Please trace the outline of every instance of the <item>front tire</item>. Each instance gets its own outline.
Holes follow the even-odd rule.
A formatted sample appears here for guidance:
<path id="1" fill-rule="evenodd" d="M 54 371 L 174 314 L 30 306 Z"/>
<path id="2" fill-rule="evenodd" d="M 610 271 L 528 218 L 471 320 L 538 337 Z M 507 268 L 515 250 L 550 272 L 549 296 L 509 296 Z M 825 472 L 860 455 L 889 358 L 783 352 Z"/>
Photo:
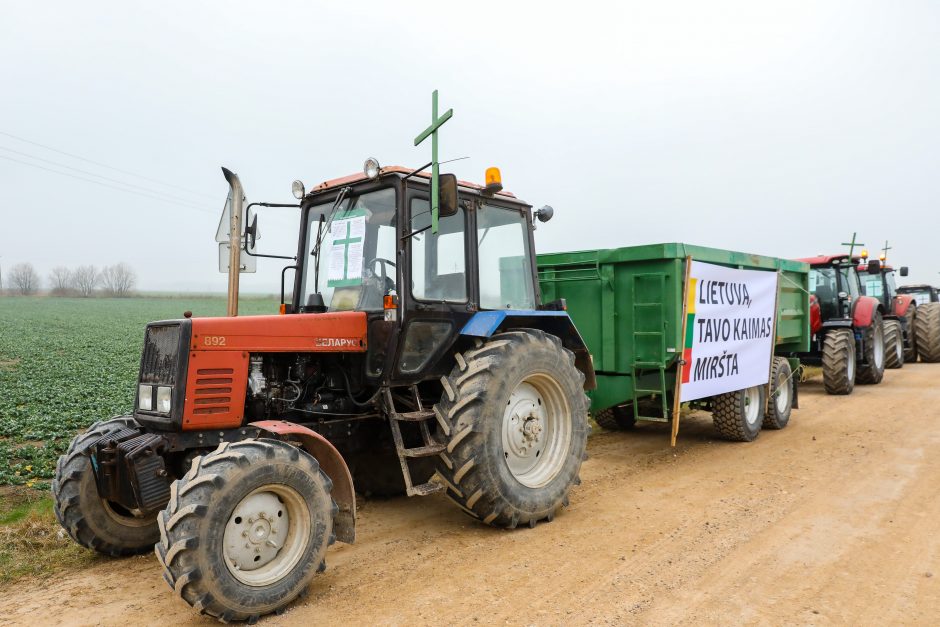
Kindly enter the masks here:
<path id="1" fill-rule="evenodd" d="M 918 357 L 918 352 L 915 329 L 915 322 L 917 315 L 917 308 L 913 303 L 903 317 L 902 328 L 907 330 L 908 341 L 904 349 L 904 361 L 907 363 L 913 363 L 917 361 Z"/>
<path id="2" fill-rule="evenodd" d="M 851 329 L 833 329 L 826 334 L 823 342 L 822 361 L 824 386 L 827 393 L 833 395 L 848 395 L 853 391 L 856 378 L 856 354 L 854 334 Z"/>
<path id="3" fill-rule="evenodd" d="M 478 347 L 456 356 L 457 364 L 449 376 L 441 379 L 445 392 L 436 409 L 450 425 L 450 439 L 437 471 L 447 485 L 447 496 L 456 502 L 465 513 L 489 525 L 512 528 L 520 524 L 534 525 L 542 519 L 552 520 L 557 509 L 566 503 L 571 486 L 580 483 L 579 472 L 586 448 L 588 400 L 583 390 L 584 375 L 575 368 L 573 354 L 562 347 L 558 338 L 538 330 L 500 332 Z"/>
<path id="4" fill-rule="evenodd" d="M 864 384 L 876 384 L 882 381 L 885 368 L 885 342 L 883 322 L 881 313 L 876 311 L 873 315 L 869 326 L 863 330 L 863 353 L 864 362 L 858 366 L 857 381 Z"/>
<path id="5" fill-rule="evenodd" d="M 139 426 L 131 416 L 122 416 L 93 424 L 86 432 L 75 437 L 64 455 L 60 456 L 51 486 L 54 503 L 54 513 L 61 526 L 80 545 L 111 556 L 123 556 L 137 554 L 151 550 L 159 535 L 156 513 L 148 515 L 137 515 L 99 497 L 91 460 L 87 449 L 102 437 L 126 428 L 135 428 Z"/>
<path id="6" fill-rule="evenodd" d="M 299 448 L 278 440 L 263 439 L 221 444 L 215 451 L 195 459 L 187 475 L 172 484 L 170 502 L 159 518 L 160 539 L 154 550 L 164 570 L 164 580 L 193 608 L 224 621 L 253 620 L 284 607 L 304 591 L 316 574 L 324 570 L 326 549 L 333 541 L 333 521 L 337 508 L 330 495 L 332 482 L 321 470 L 316 459 Z"/>
<path id="7" fill-rule="evenodd" d="M 885 320 L 884 325 L 885 367 L 889 369 L 898 369 L 903 367 L 905 361 L 903 339 L 903 333 L 900 321 L 896 320 Z"/>
<path id="8" fill-rule="evenodd" d="M 723 394 L 713 397 L 712 404 L 713 423 L 721 436 L 725 439 L 732 441 L 749 442 L 757 438 L 762 426 L 765 402 L 766 386 L 760 385 L 741 390 Z"/>
<path id="9" fill-rule="evenodd" d="M 770 384 L 771 395 L 763 421 L 763 428 L 779 430 L 785 428 L 789 421 L 792 409 L 793 391 L 793 385 L 792 372 L 788 360 L 783 357 L 774 357 L 772 366 Z"/>

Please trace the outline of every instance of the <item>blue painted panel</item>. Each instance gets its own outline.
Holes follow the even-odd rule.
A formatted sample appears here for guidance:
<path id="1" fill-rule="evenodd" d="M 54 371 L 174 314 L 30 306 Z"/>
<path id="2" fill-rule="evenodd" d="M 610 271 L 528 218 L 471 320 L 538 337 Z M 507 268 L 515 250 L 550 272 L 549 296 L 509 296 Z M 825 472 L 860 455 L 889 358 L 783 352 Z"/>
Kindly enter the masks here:
<path id="1" fill-rule="evenodd" d="M 476 313 L 465 325 L 461 330 L 460 334 L 481 337 L 490 337 L 502 324 L 507 317 L 539 317 L 568 318 L 568 313 L 564 311 L 530 310 L 502 310 L 500 311 L 484 311 Z"/>

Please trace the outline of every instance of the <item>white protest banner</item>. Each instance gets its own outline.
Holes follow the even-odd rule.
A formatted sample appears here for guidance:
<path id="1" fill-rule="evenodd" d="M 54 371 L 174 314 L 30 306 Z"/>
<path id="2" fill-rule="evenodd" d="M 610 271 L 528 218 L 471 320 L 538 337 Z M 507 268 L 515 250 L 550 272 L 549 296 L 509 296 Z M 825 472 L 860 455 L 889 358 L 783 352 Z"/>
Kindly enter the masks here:
<path id="1" fill-rule="evenodd" d="M 770 271 L 744 270 L 692 261 L 687 279 L 686 327 L 680 395 L 682 403 L 768 383 L 774 340 L 778 273 Z"/>

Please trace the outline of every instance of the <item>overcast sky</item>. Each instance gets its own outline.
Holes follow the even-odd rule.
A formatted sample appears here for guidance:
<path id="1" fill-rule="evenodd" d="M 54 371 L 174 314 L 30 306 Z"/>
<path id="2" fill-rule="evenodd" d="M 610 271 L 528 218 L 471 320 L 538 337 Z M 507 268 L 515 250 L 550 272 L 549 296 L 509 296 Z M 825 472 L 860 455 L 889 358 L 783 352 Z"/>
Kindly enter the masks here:
<path id="1" fill-rule="evenodd" d="M 481 181 L 486 166 L 500 166 L 506 188 L 534 205 L 553 204 L 556 218 L 536 231 L 538 250 L 555 251 L 678 241 L 786 257 L 838 251 L 855 229 L 872 250 L 891 240 L 891 262 L 911 266 L 911 281 L 940 283 L 938 199 L 940 195 L 940 5 L 934 2 L 568 2 L 564 4 L 500 2 L 356 2 L 341 3 L 5 2 L 0 28 L 0 265 L 31 261 L 44 276 L 56 265 L 130 263 L 143 290 L 226 290 L 213 237 L 227 189 L 219 165 L 239 173 L 250 201 L 290 202 L 293 178 L 312 184 L 361 170 L 363 159 L 374 155 L 383 164 L 421 165 L 429 160 L 430 146 L 413 147 L 412 140 L 429 123 L 431 90 L 440 89 L 441 108 L 456 112 L 441 132 L 441 158 L 471 157 L 446 166 L 463 179 Z M 262 215 L 259 251 L 294 253 L 296 224 L 290 209 Z M 262 260 L 259 274 L 243 277 L 243 290 L 275 293 L 282 264 Z M 16 139 L 11 135 L 123 170 L 109 169 Z"/>

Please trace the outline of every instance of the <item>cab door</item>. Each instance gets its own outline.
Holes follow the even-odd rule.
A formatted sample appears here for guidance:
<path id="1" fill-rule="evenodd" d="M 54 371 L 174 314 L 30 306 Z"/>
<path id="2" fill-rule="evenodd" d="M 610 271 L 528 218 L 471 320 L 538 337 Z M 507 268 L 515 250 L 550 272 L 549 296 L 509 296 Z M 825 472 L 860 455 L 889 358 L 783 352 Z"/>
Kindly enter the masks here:
<path id="1" fill-rule="evenodd" d="M 402 284 L 399 296 L 401 304 L 402 330 L 392 384 L 406 384 L 448 373 L 452 365 L 450 353 L 461 329 L 476 310 L 470 269 L 474 267 L 472 248 L 467 243 L 471 217 L 468 204 L 460 201 L 456 215 L 439 218 L 439 233 L 432 234 L 429 195 L 426 186 L 406 187 L 402 240 Z"/>

